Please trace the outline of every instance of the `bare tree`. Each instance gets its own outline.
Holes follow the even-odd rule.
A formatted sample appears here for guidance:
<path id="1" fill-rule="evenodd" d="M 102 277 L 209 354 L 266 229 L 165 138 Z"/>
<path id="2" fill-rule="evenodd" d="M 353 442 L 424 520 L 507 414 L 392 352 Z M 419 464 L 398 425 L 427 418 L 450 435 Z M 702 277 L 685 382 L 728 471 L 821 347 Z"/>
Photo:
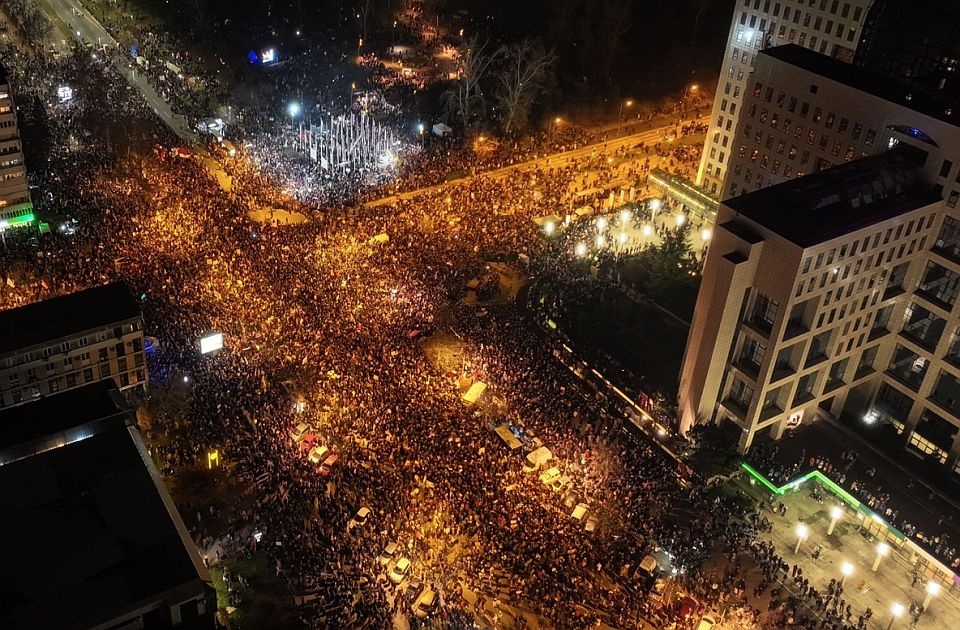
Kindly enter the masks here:
<path id="1" fill-rule="evenodd" d="M 486 75 L 490 66 L 500 55 L 500 51 L 491 53 L 487 50 L 489 42 L 485 39 L 482 43 L 476 35 L 462 43 L 460 51 L 459 76 L 440 97 L 449 120 L 455 118 L 466 128 L 470 126 L 473 116 L 484 108 L 485 100 L 480 84 Z"/>
<path id="2" fill-rule="evenodd" d="M 500 85 L 495 98 L 501 109 L 503 131 L 507 134 L 522 130 L 526 127 L 532 107 L 550 76 L 556 58 L 553 52 L 544 50 L 542 43 L 528 39 L 521 42 L 501 49 L 504 62 L 495 75 Z"/>

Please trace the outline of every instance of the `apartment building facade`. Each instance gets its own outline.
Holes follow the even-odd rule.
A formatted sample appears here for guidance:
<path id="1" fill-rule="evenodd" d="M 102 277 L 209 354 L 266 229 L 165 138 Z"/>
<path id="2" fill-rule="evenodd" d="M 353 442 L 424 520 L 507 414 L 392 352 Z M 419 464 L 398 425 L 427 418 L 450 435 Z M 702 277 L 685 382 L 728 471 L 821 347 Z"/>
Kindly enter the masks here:
<path id="1" fill-rule="evenodd" d="M 120 390 L 145 385 L 147 380 L 142 313 L 138 303 L 121 283 L 114 283 L 36 303 L 23 307 L 0 312 L 0 407 L 22 404 L 40 397 L 99 381 L 111 380 Z"/>
<path id="2" fill-rule="evenodd" d="M 706 142 L 698 170 L 697 183 L 712 194 L 721 196 L 732 153 L 733 139 L 743 107 L 743 101 L 752 82 L 750 76 L 762 49 L 792 43 L 848 63 L 852 62 L 860 37 L 860 29 L 873 0 L 738 0 L 734 10 Z"/>
<path id="3" fill-rule="evenodd" d="M 0 65 L 0 230 L 33 220 L 33 215 L 20 136 L 18 128 L 12 88 L 6 70 Z"/>
<path id="4" fill-rule="evenodd" d="M 795 46 L 781 46 L 760 52 L 743 107 L 743 115 L 733 141 L 733 150 L 723 187 L 723 197 L 731 197 L 884 151 L 900 142 L 920 146 L 931 156 L 925 166 L 953 208 L 960 194 L 960 131 L 954 113 L 949 107 L 905 93 L 883 78 L 858 68 Z"/>
<path id="5" fill-rule="evenodd" d="M 738 197 L 721 204 L 681 372 L 680 407 L 682 428 L 704 421 L 731 421 L 741 429 L 740 449 L 746 452 L 760 435 L 779 440 L 790 428 L 825 417 L 857 417 L 866 425 L 887 422 L 903 437 L 905 446 L 960 473 L 960 308 L 960 222 L 949 216 L 944 201 L 920 165 L 925 160 L 921 152 L 906 147 Z"/>

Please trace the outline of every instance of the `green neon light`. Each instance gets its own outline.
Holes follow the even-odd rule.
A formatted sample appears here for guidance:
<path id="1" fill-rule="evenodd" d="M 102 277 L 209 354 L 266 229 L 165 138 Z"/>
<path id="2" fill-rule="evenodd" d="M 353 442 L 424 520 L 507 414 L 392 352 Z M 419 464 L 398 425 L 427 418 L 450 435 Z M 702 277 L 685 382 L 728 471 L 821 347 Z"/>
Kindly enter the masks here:
<path id="1" fill-rule="evenodd" d="M 35 219 L 35 215 L 32 213 L 24 215 L 16 216 L 9 219 L 0 219 L 0 224 L 3 224 L 3 228 L 10 227 L 15 227 L 24 224 L 33 223 Z"/>
<path id="2" fill-rule="evenodd" d="M 814 470 L 779 487 L 775 485 L 745 461 L 741 461 L 741 468 L 773 493 L 780 496 L 797 489 L 811 479 L 817 480 L 825 486 L 844 502 L 884 526 L 892 534 L 900 540 L 906 539 L 905 535 L 878 515 L 825 475 L 820 470 Z"/>

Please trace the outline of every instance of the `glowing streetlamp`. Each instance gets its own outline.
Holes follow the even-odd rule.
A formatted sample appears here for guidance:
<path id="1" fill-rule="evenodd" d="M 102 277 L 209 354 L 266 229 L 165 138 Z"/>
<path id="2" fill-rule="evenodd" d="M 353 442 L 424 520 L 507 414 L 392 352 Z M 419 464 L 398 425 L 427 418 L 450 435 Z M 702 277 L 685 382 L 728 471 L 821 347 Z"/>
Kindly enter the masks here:
<path id="1" fill-rule="evenodd" d="M 675 220 L 677 227 L 681 227 L 685 224 L 687 219 L 685 214 L 681 213 L 677 215 L 676 216 Z"/>
<path id="2" fill-rule="evenodd" d="M 649 207 L 653 213 L 653 216 L 661 209 L 662 203 L 660 199 L 652 199 L 649 203 Z"/>
<path id="3" fill-rule="evenodd" d="M 581 242 L 575 246 L 575 252 L 576 256 L 581 257 L 585 257 L 587 253 L 587 247 L 585 243 Z"/>
<path id="4" fill-rule="evenodd" d="M 425 127 L 423 123 L 419 123 L 421 124 L 418 124 L 418 130 L 421 142 L 421 148 L 423 147 L 424 141 L 424 137 Z"/>
<path id="5" fill-rule="evenodd" d="M 297 117 L 301 112 L 301 106 L 298 102 L 293 102 L 288 105 L 287 110 L 288 113 L 291 118 L 291 120 Z"/>
<path id="6" fill-rule="evenodd" d="M 894 602 L 891 606 L 890 610 L 891 614 L 891 618 L 889 623 L 886 630 L 891 630 L 892 627 L 896 619 L 902 615 L 904 611 L 904 607 L 901 603 Z"/>
<path id="7" fill-rule="evenodd" d="M 544 230 L 547 235 L 551 235 L 554 233 L 555 229 L 555 225 L 552 221 L 548 221 L 544 226 Z"/>
<path id="8" fill-rule="evenodd" d="M 854 571 L 854 566 L 848 562 L 844 562 L 841 566 L 842 577 L 840 581 L 840 586 L 844 585 L 846 580 Z"/>
<path id="9" fill-rule="evenodd" d="M 596 238 L 595 242 L 597 247 L 599 248 L 603 248 L 606 244 L 606 240 L 604 236 L 599 234 Z"/>
<path id="10" fill-rule="evenodd" d="M 831 520 L 827 532 L 828 536 L 832 534 L 834 530 L 836 523 L 840 519 L 842 515 L 842 511 L 839 506 L 833 506 L 830 511 Z"/>
<path id="11" fill-rule="evenodd" d="M 644 224 L 641 229 L 641 232 L 644 238 L 643 241 L 645 247 L 647 239 L 651 236 L 653 232 L 653 227 L 649 224 Z"/>
<path id="12" fill-rule="evenodd" d="M 931 581 L 927 583 L 925 590 L 927 594 L 923 603 L 923 608 L 927 609 L 930 604 L 932 600 L 935 596 L 939 595 L 941 588 L 940 584 L 936 582 Z"/>
<path id="13" fill-rule="evenodd" d="M 807 539 L 809 532 L 808 528 L 803 524 L 801 523 L 797 525 L 795 532 L 797 536 L 797 542 L 795 548 L 795 554 L 799 553 L 799 549 L 803 541 Z"/>
<path id="14" fill-rule="evenodd" d="M 357 53 L 358 59 L 361 55 L 361 51 L 363 44 L 363 38 L 361 37 L 358 42 L 358 55 Z"/>
<path id="15" fill-rule="evenodd" d="M 602 231 L 606 229 L 608 225 L 607 219 L 604 217 L 599 217 L 596 224 L 598 231 Z"/>
<path id="16" fill-rule="evenodd" d="M 633 99 L 629 99 L 621 102 L 618 114 L 618 122 L 622 121 L 622 112 L 624 106 L 628 107 L 632 107 L 633 103 Z"/>
<path id="17" fill-rule="evenodd" d="M 712 231 L 708 228 L 704 228 L 701 232 L 701 237 L 702 241 L 707 242 L 711 239 L 712 235 Z"/>
<path id="18" fill-rule="evenodd" d="M 881 562 L 882 558 L 886 557 L 890 552 L 890 547 L 886 543 L 880 542 L 876 548 L 876 557 L 872 567 L 872 571 L 876 572 Z"/>
<path id="19" fill-rule="evenodd" d="M 632 218 L 632 213 L 628 210 L 625 209 L 621 211 L 620 216 L 621 223 L 625 224 L 629 222 Z"/>
<path id="20" fill-rule="evenodd" d="M 619 242 L 622 246 L 623 245 L 627 243 L 628 237 L 626 233 L 622 232 L 618 236 Z"/>

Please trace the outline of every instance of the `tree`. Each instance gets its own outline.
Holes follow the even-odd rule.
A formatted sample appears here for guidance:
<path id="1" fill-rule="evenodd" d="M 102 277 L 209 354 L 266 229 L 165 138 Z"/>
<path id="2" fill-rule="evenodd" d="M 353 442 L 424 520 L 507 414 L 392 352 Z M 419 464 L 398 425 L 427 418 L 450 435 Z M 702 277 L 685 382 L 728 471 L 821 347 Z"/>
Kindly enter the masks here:
<path id="1" fill-rule="evenodd" d="M 475 114 L 484 108 L 485 100 L 481 87 L 481 82 L 485 77 L 491 64 L 498 58 L 499 52 L 490 53 L 487 49 L 489 42 L 485 39 L 482 43 L 476 35 L 462 43 L 459 56 L 459 78 L 449 86 L 441 96 L 441 102 L 448 120 L 458 119 L 465 129 L 469 127 Z"/>
<path id="2" fill-rule="evenodd" d="M 501 109 L 503 131 L 508 134 L 524 130 L 527 125 L 531 108 L 551 74 L 556 57 L 552 51 L 545 51 L 541 42 L 527 39 L 517 44 L 500 48 L 504 62 L 495 75 L 500 86 L 495 97 Z"/>

